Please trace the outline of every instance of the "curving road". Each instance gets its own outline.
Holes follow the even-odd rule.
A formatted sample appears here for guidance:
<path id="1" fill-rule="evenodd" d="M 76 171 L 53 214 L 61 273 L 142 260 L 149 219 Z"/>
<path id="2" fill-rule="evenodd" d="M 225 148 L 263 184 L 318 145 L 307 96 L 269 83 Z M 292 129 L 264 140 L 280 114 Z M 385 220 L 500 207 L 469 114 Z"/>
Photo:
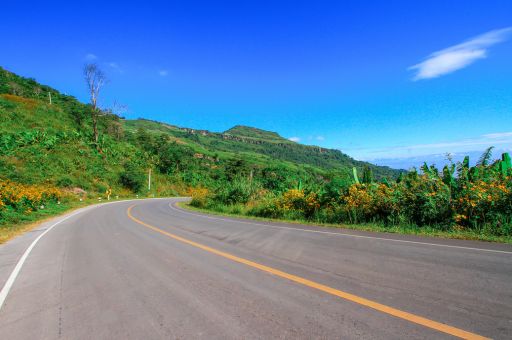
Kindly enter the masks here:
<path id="1" fill-rule="evenodd" d="M 45 223 L 39 228 L 0 246 L 0 339 L 7 339 L 251 339 L 255 338 L 324 339 L 470 338 L 489 337 L 499 339 L 512 339 L 512 247 L 507 245 L 360 232 L 280 223 L 255 222 L 201 214 L 180 209 L 174 204 L 181 199 L 153 199 L 121 202 L 85 208 L 71 215 Z"/>

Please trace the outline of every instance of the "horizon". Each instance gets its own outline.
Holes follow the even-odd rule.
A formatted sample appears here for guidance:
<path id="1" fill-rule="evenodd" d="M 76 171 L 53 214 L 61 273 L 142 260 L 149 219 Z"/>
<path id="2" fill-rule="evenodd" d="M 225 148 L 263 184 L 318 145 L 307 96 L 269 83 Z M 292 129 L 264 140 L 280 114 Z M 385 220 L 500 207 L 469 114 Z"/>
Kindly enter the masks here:
<path id="1" fill-rule="evenodd" d="M 512 150 L 512 131 L 512 95 L 508 90 L 512 84 L 512 22 L 506 14 L 512 11 L 512 3 L 497 1 L 490 4 L 443 3 L 411 4 L 404 2 L 366 7 L 357 3 L 343 4 L 234 4 L 222 7 L 192 4 L 146 4 L 136 7 L 124 6 L 121 14 L 115 6 L 104 5 L 96 20 L 103 23 L 90 33 L 79 16 L 76 5 L 67 7 L 55 15 L 47 4 L 35 3 L 22 19 L 19 15 L 8 16 L 0 26 L 17 33 L 5 39 L 1 63 L 6 69 L 26 77 L 32 77 L 82 101 L 88 101 L 80 70 L 85 62 L 96 62 L 106 71 L 111 81 L 106 88 L 102 105 L 107 108 L 115 101 L 125 104 L 131 109 L 124 115 L 128 120 L 140 117 L 179 126 L 221 132 L 239 124 L 275 132 L 293 141 L 339 150 L 356 159 L 374 162 L 380 165 L 409 164 L 416 159 L 432 159 L 435 155 L 474 153 L 495 145 L 495 153 Z M 32 33 L 43 24 L 48 30 L 46 39 Z M 21 13 L 16 4 L 8 4 L 6 11 Z M 413 17 L 420 9 L 425 16 Z"/>

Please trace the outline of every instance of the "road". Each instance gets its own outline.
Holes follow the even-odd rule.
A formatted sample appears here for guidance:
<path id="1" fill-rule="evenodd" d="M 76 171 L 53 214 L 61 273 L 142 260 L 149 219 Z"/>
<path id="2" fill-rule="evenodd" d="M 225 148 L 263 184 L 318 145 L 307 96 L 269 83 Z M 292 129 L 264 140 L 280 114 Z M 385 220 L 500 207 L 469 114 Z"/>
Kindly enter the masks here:
<path id="1" fill-rule="evenodd" d="M 0 246 L 0 283 L 5 299 L 0 311 L 0 339 L 253 339 L 396 339 L 401 338 L 436 339 L 489 337 L 499 339 L 512 339 L 512 247 L 508 245 L 363 232 L 289 224 L 242 220 L 185 211 L 174 204 L 181 199 L 149 199 L 88 207 L 72 215 L 46 223 L 39 228 Z M 36 242 L 20 267 L 20 260 L 26 249 L 39 237 Z"/>

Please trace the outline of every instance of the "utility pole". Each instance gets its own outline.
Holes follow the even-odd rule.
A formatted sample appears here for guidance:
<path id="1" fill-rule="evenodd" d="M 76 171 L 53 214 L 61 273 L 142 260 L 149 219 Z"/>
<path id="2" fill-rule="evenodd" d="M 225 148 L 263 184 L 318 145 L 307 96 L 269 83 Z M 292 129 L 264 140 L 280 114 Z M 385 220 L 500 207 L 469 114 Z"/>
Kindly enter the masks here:
<path id="1" fill-rule="evenodd" d="M 151 168 L 149 168 L 148 175 L 148 193 L 151 189 Z"/>

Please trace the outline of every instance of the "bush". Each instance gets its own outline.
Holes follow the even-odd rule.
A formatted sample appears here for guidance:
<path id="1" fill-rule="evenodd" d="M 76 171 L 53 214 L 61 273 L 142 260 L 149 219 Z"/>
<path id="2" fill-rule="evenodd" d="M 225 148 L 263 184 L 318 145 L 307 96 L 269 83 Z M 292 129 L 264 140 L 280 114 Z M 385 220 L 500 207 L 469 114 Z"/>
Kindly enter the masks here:
<path id="1" fill-rule="evenodd" d="M 406 214 L 411 222 L 417 225 L 444 226 L 445 228 L 451 224 L 453 213 L 451 202 L 451 195 L 450 188 L 439 178 L 433 178 L 426 175 L 422 175 L 416 179 L 400 184 L 395 188 L 402 192 L 401 203 L 402 209 Z"/>
<path id="2" fill-rule="evenodd" d="M 73 180 L 69 177 L 65 176 L 67 177 L 62 177 L 57 180 L 56 184 L 60 187 L 66 187 L 64 188 L 71 187 L 73 184 Z"/>
<path id="3" fill-rule="evenodd" d="M 50 203 L 56 203 L 62 198 L 62 192 L 56 188 L 51 186 L 35 185 L 26 185 L 9 181 L 0 181 L 0 215 L 7 209 L 22 212 L 28 212 L 36 210 L 40 208 L 40 206 L 46 205 Z"/>
<path id="4" fill-rule="evenodd" d="M 145 174 L 141 168 L 141 167 L 136 164 L 132 163 L 126 163 L 124 166 L 124 171 L 120 175 L 119 179 L 121 184 L 125 187 L 135 192 L 140 192 L 145 184 L 146 178 Z"/>
<path id="5" fill-rule="evenodd" d="M 190 204 L 195 207 L 202 208 L 206 207 L 208 200 L 209 193 L 208 189 L 204 188 L 191 188 L 188 193 L 188 195 L 192 197 Z"/>
<path id="6" fill-rule="evenodd" d="M 257 191 L 257 186 L 249 181 L 244 179 L 237 178 L 225 184 L 221 187 L 217 188 L 214 198 L 214 200 L 223 204 L 231 205 L 236 204 L 246 204 Z"/>

